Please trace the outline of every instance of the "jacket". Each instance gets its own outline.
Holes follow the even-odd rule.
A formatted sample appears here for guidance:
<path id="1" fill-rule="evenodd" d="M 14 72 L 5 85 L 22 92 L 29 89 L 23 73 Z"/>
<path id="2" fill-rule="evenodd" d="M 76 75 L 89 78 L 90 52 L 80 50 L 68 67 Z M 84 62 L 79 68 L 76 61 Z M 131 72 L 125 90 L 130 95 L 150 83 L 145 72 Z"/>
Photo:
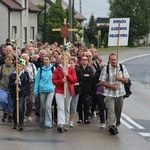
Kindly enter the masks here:
<path id="1" fill-rule="evenodd" d="M 45 93 L 54 92 L 55 87 L 53 83 L 52 82 L 52 78 L 53 72 L 52 74 L 52 69 L 51 69 L 53 66 L 51 63 L 48 67 L 44 66 L 42 68 L 38 68 L 37 75 L 35 80 L 34 89 L 34 94 L 37 95 L 39 93 Z"/>
<path id="2" fill-rule="evenodd" d="M 83 81 L 81 86 L 82 94 L 87 94 L 87 93 L 91 94 L 92 90 L 92 80 L 94 76 L 94 73 L 91 67 L 87 65 L 85 68 L 85 70 L 81 64 L 80 67 L 79 65 L 82 75 Z M 84 76 L 85 74 L 89 74 L 89 76 Z"/>
<path id="3" fill-rule="evenodd" d="M 19 76 L 20 82 L 18 85 L 18 86 L 20 89 L 19 96 L 23 96 L 27 95 L 27 88 L 26 90 L 27 84 L 27 76 L 23 71 L 17 76 Z M 12 97 L 16 97 L 16 86 L 15 82 L 16 78 L 16 72 L 14 71 L 11 75 L 10 73 L 8 87 L 9 88 L 10 96 Z"/>
<path id="4" fill-rule="evenodd" d="M 62 67 L 60 66 L 58 66 L 53 75 L 52 80 L 55 86 L 56 86 L 55 90 L 55 94 L 56 93 L 64 94 L 64 84 L 63 80 L 64 76 Z M 68 76 L 66 76 L 68 83 L 69 90 L 71 94 L 71 95 L 75 95 L 74 85 L 77 81 L 77 78 L 75 70 L 72 66 L 69 66 L 68 69 Z"/>

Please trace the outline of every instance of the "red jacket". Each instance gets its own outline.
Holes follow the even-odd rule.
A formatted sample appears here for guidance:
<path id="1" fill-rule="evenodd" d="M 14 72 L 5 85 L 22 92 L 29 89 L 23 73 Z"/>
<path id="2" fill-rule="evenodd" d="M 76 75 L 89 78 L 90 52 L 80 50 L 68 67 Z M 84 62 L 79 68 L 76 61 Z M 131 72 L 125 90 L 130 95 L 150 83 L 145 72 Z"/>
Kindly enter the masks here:
<path id="1" fill-rule="evenodd" d="M 54 71 L 52 79 L 53 84 L 56 86 L 55 89 L 55 93 L 65 94 L 64 93 L 64 84 L 63 80 L 64 76 L 62 67 L 58 66 L 56 70 Z M 75 70 L 72 66 L 69 66 L 68 69 L 68 76 L 66 76 L 68 83 L 68 85 L 71 95 L 75 95 L 74 85 L 77 81 L 77 78 Z"/>

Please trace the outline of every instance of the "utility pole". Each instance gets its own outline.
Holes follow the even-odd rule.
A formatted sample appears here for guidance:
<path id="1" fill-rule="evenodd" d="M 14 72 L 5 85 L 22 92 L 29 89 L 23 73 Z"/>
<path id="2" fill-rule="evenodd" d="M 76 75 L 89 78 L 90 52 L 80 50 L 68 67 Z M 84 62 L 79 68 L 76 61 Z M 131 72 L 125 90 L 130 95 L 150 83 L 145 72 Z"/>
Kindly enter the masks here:
<path id="1" fill-rule="evenodd" d="M 46 0 L 44 0 L 44 42 L 46 42 Z"/>
<path id="2" fill-rule="evenodd" d="M 80 2 L 80 13 L 82 13 L 82 5 L 81 0 L 79 0 Z"/>
<path id="3" fill-rule="evenodd" d="M 74 0 L 69 0 L 69 28 L 73 28 L 74 20 Z M 69 41 L 72 42 L 73 42 L 73 37 L 74 33 L 72 32 L 70 32 L 69 35 Z"/>

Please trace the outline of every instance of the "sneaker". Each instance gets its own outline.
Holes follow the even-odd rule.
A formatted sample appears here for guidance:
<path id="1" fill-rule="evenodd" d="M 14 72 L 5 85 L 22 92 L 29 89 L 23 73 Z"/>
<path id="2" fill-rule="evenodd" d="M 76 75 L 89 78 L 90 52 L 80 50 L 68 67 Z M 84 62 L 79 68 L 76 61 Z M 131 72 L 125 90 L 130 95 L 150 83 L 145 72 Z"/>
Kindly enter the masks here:
<path id="1" fill-rule="evenodd" d="M 116 134 L 116 130 L 115 126 L 110 126 L 109 131 L 112 135 L 115 135 Z"/>
<path id="2" fill-rule="evenodd" d="M 32 118 L 31 117 L 27 117 L 27 120 L 30 122 L 32 122 Z"/>
<path id="3" fill-rule="evenodd" d="M 74 128 L 73 121 L 70 121 L 69 127 L 70 126 L 72 128 Z"/>
<path id="4" fill-rule="evenodd" d="M 7 118 L 7 113 L 4 113 L 3 115 L 2 122 L 5 122 Z"/>
<path id="5" fill-rule="evenodd" d="M 8 122 L 11 123 L 13 122 L 13 119 L 11 115 L 9 115 L 8 118 Z"/>
<path id="6" fill-rule="evenodd" d="M 96 111 L 94 111 L 94 118 L 98 117 L 97 116 Z"/>
<path id="7" fill-rule="evenodd" d="M 24 129 L 22 125 L 19 125 L 18 127 L 18 131 L 23 131 Z"/>
<path id="8" fill-rule="evenodd" d="M 85 124 L 89 124 L 91 122 L 89 120 L 85 120 L 84 123 Z"/>
<path id="9" fill-rule="evenodd" d="M 13 128 L 11 129 L 17 129 L 17 124 L 14 124 Z"/>
<path id="10" fill-rule="evenodd" d="M 61 124 L 59 127 L 58 125 L 57 131 L 62 132 L 63 132 L 63 126 Z"/>
<path id="11" fill-rule="evenodd" d="M 78 120 L 77 123 L 82 123 L 82 120 Z"/>
<path id="12" fill-rule="evenodd" d="M 64 131 L 69 131 L 68 125 L 65 125 L 64 127 Z"/>
<path id="13" fill-rule="evenodd" d="M 106 123 L 100 123 L 100 128 L 103 129 L 104 129 L 106 125 L 104 124 Z"/>

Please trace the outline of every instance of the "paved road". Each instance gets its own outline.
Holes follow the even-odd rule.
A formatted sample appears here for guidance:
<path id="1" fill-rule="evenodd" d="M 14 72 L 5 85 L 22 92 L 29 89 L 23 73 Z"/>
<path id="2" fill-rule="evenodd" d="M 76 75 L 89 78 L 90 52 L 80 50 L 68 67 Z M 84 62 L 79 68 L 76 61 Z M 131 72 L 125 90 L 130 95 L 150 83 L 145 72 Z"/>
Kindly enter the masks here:
<path id="1" fill-rule="evenodd" d="M 32 149 L 41 150 L 52 150 L 50 149 L 59 150 L 118 150 L 150 150 L 150 143 L 149 136 L 143 137 L 142 133 L 150 133 L 150 116 L 149 103 L 148 98 L 150 97 L 148 84 L 142 84 L 137 81 L 133 81 L 134 83 L 132 87 L 133 89 L 133 94 L 130 98 L 125 100 L 124 107 L 122 117 L 122 124 L 119 128 L 119 134 L 114 136 L 109 134 L 106 129 L 99 129 L 99 119 L 95 118 L 91 120 L 91 124 L 87 125 L 83 124 L 75 124 L 75 128 L 72 129 L 68 132 L 61 133 L 61 134 L 56 131 L 56 126 L 54 125 L 52 129 L 43 129 L 39 128 L 38 124 L 34 122 L 32 123 L 25 123 L 25 130 L 22 132 L 17 131 L 12 129 L 12 124 L 4 123 L 0 122 L 0 150 L 34 150 Z M 120 50 L 119 57 L 120 61 L 134 57 L 138 55 L 150 54 L 150 48 L 134 48 L 136 49 Z M 103 62 L 107 62 L 108 54 L 111 52 L 100 52 Z M 2 117 L 2 112 L 0 114 Z"/>

